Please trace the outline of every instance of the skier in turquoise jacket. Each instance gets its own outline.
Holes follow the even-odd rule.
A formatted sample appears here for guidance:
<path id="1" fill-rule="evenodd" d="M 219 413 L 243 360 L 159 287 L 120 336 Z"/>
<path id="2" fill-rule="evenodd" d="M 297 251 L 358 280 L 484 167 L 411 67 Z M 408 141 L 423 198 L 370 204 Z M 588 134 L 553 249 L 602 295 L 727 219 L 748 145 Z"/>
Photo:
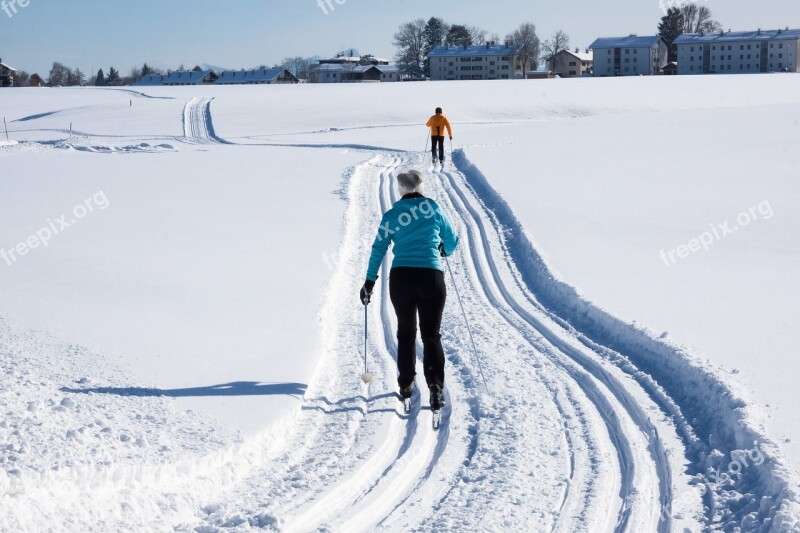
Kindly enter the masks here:
<path id="1" fill-rule="evenodd" d="M 413 391 L 416 358 L 415 346 L 418 315 L 424 354 L 423 362 L 425 379 L 431 393 L 431 409 L 438 412 L 444 402 L 444 358 L 440 330 L 446 298 L 446 289 L 441 258 L 451 255 L 458 245 L 458 239 L 449 221 L 435 201 L 424 196 L 424 178 L 418 171 L 413 170 L 397 175 L 398 188 L 402 196 L 383 216 L 372 249 L 365 282 L 360 292 L 360 299 L 364 305 L 368 305 L 381 264 L 392 243 L 394 256 L 389 279 L 390 297 L 397 316 L 398 324 L 397 338 L 398 342 L 397 363 L 399 375 L 398 382 L 401 398 L 410 398 Z"/>

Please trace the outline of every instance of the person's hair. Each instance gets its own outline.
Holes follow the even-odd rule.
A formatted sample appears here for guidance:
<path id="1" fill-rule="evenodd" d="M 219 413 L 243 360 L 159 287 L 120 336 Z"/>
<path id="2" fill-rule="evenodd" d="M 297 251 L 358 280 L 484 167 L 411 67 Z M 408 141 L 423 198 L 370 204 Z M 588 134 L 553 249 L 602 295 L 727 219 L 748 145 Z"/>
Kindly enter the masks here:
<path id="1" fill-rule="evenodd" d="M 424 194 L 424 177 L 418 170 L 409 170 L 406 172 L 402 173 L 397 176 L 397 180 L 398 188 L 402 196 L 412 193 Z"/>
<path id="2" fill-rule="evenodd" d="M 442 114 L 443 112 L 442 108 L 441 107 L 437 107 L 435 110 L 435 113 L 438 114 Z"/>

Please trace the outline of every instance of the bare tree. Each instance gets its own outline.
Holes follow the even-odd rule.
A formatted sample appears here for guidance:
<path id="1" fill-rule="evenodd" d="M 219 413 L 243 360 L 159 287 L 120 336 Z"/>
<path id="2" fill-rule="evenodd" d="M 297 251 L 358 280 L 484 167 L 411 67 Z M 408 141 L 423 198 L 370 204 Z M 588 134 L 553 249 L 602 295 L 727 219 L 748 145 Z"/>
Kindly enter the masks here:
<path id="1" fill-rule="evenodd" d="M 538 59 L 540 56 L 540 41 L 536 33 L 536 26 L 532 23 L 524 23 L 516 30 L 507 36 L 507 40 L 521 47 L 518 53 L 522 62 L 521 66 L 523 77 L 528 70 L 536 70 L 538 67 Z"/>
<path id="2" fill-rule="evenodd" d="M 393 44 L 398 49 L 396 57 L 396 61 L 401 70 L 404 74 L 413 78 L 421 78 L 424 72 L 423 65 L 423 52 L 425 45 L 424 34 L 426 23 L 423 19 L 418 19 L 401 25 L 398 31 L 394 36 Z"/>
<path id="3" fill-rule="evenodd" d="M 721 31 L 722 27 L 720 23 L 714 20 L 710 9 L 706 6 L 699 6 L 694 3 L 690 2 L 681 6 L 680 10 L 683 17 L 684 26 L 683 29 L 684 33 L 712 33 Z"/>
<path id="4" fill-rule="evenodd" d="M 308 79 L 310 72 L 310 61 L 302 57 L 298 56 L 296 57 L 288 57 L 283 60 L 282 67 L 286 69 L 299 79 L 306 80 Z"/>
<path id="5" fill-rule="evenodd" d="M 553 71 L 555 74 L 556 68 L 555 62 L 559 53 L 564 50 L 568 50 L 570 38 L 564 31 L 558 30 L 551 39 L 547 40 L 543 45 L 542 50 L 543 53 L 542 58 L 545 62 L 550 64 Z"/>
<path id="6" fill-rule="evenodd" d="M 483 29 L 478 26 L 468 26 L 467 28 L 469 32 L 471 38 L 472 44 L 481 45 L 486 43 L 487 39 L 488 31 Z"/>
<path id="7" fill-rule="evenodd" d="M 68 79 L 71 75 L 71 70 L 67 67 L 60 63 L 54 62 L 50 71 L 48 81 L 48 85 L 53 86 L 63 86 L 67 84 Z"/>
<path id="8" fill-rule="evenodd" d="M 16 75 L 14 77 L 14 85 L 17 87 L 27 87 L 30 79 L 30 75 L 24 70 L 16 71 Z"/>

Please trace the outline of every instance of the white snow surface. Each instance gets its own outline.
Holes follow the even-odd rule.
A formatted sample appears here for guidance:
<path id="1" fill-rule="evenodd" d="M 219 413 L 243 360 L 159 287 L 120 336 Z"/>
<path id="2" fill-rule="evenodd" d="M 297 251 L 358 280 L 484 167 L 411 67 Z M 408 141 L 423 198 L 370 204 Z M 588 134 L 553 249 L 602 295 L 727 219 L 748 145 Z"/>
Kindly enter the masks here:
<path id="1" fill-rule="evenodd" d="M 16 144 L 0 145 L 0 297 L 0 531 L 442 531 L 799 531 L 799 429 L 794 418 L 797 340 L 798 208 L 799 77 L 758 76 L 394 84 L 114 89 L 20 89 L 7 92 L 1 106 Z M 439 432 L 432 429 L 422 376 L 411 414 L 405 415 L 395 393 L 395 321 L 388 295 L 386 263 L 368 312 L 367 364 L 376 381 L 363 386 L 364 310 L 356 298 L 380 215 L 397 199 L 393 177 L 408 167 L 427 171 L 427 194 L 439 201 L 460 235 L 462 245 L 450 261 L 443 338 L 447 359 L 447 405 Z M 440 172 L 429 167 L 423 123 L 439 104 L 455 125 L 454 157 Z M 748 224 L 667 266 L 659 252 L 673 249 L 750 209 Z M 475 338 L 477 360 L 456 297 L 457 288 Z"/>

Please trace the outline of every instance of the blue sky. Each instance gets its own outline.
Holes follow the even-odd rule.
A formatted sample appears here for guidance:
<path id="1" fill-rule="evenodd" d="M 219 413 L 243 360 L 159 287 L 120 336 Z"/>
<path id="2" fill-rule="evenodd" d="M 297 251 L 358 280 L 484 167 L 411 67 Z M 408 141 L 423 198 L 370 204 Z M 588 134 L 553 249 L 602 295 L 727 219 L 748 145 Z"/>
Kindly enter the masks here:
<path id="1" fill-rule="evenodd" d="M 162 68 L 205 63 L 235 68 L 277 63 L 285 56 L 329 55 L 344 47 L 391 58 L 394 54 L 392 36 L 402 21 L 440 16 L 449 22 L 478 25 L 502 37 L 523 22 L 535 22 L 542 40 L 561 28 L 571 36 L 571 45 L 585 47 L 600 35 L 654 34 L 661 15 L 659 0 L 491 0 L 331 0 L 335 9 L 325 14 L 315 0 L 29 0 L 10 17 L 0 7 L 0 59 L 17 68 L 46 75 L 54 60 L 87 72 L 112 65 L 124 73 L 146 61 Z M 706 2 L 726 29 L 741 30 L 761 28 L 800 27 L 800 2 L 796 0 L 710 0 Z M 26 0 L 0 0 L 7 3 Z"/>

